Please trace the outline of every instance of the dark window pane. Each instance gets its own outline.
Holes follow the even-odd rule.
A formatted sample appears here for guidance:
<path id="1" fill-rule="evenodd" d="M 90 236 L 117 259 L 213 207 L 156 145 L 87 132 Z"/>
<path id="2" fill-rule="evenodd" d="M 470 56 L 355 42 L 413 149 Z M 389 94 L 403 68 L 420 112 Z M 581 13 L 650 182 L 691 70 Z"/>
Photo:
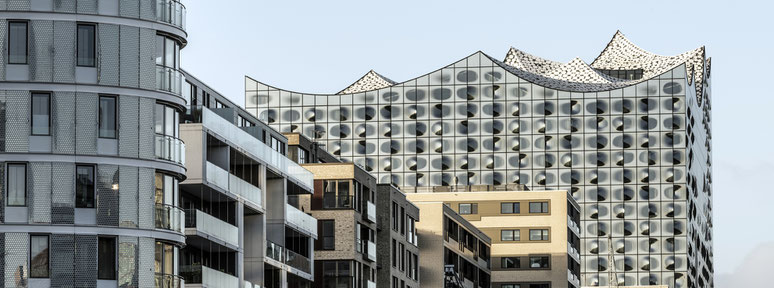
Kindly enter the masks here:
<path id="1" fill-rule="evenodd" d="M 27 64 L 28 42 L 28 26 L 27 22 L 9 22 L 8 51 L 9 55 L 8 64 Z"/>
<path id="2" fill-rule="evenodd" d="M 7 180 L 8 198 L 7 206 L 26 206 L 26 164 L 8 164 Z"/>
<path id="3" fill-rule="evenodd" d="M 77 166 L 76 171 L 76 208 L 94 208 L 94 193 L 94 166 Z"/>
<path id="4" fill-rule="evenodd" d="M 530 202 L 529 205 L 529 212 L 532 213 L 548 213 L 548 203 L 546 202 Z"/>
<path id="5" fill-rule="evenodd" d="M 99 138 L 116 138 L 116 98 L 108 96 L 101 96 L 99 106 Z"/>
<path id="6" fill-rule="evenodd" d="M 96 27 L 93 25 L 89 25 L 79 24 L 77 28 L 77 65 L 80 66 L 91 67 L 95 67 L 95 38 L 96 40 L 95 33 Z"/>
<path id="7" fill-rule="evenodd" d="M 50 94 L 44 93 L 32 93 L 32 135 L 50 135 Z"/>
<path id="8" fill-rule="evenodd" d="M 34 235 L 30 237 L 30 278 L 49 278 L 49 257 L 48 236 Z"/>
<path id="9" fill-rule="evenodd" d="M 98 279 L 111 280 L 116 280 L 116 242 L 115 238 L 104 237 L 100 237 L 98 244 Z"/>
<path id="10" fill-rule="evenodd" d="M 501 214 L 512 214 L 513 212 L 513 203 L 501 203 Z"/>

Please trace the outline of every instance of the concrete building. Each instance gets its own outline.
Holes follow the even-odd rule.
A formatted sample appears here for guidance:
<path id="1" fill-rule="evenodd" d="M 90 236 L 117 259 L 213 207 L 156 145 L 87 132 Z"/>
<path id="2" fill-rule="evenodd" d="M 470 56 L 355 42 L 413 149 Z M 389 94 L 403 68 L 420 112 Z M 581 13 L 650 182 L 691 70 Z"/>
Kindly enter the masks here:
<path id="1" fill-rule="evenodd" d="M 450 207 L 439 200 L 439 202 L 419 202 L 413 203 L 419 208 L 421 220 L 416 223 L 421 258 L 419 262 L 420 276 L 422 287 L 432 287 L 487 288 L 491 287 L 491 265 L 490 260 L 491 240 L 485 233 L 478 229 L 458 214 Z M 451 281 L 452 286 L 446 286 L 445 265 L 453 265 L 457 281 Z"/>
<path id="2" fill-rule="evenodd" d="M 178 120 L 187 102 L 182 98 L 179 50 L 186 46 L 185 8 L 179 1 L 161 0 L 122 1 L 116 0 L 18 0 L 0 2 L 0 156 L 0 269 L 3 287 L 182 287 L 177 260 L 180 247 L 186 243 L 183 229 L 184 213 L 179 207 L 178 182 L 185 179 L 183 143 L 179 138 Z"/>
<path id="3" fill-rule="evenodd" d="M 376 182 L 374 177 L 352 163 L 311 163 L 301 165 L 314 174 L 314 194 L 310 197 L 305 195 L 298 198 L 302 211 L 309 211 L 318 221 L 318 238 L 315 244 L 315 281 L 312 287 L 375 288 L 377 268 L 376 207 Z"/>
<path id="4" fill-rule="evenodd" d="M 397 287 L 406 288 L 421 288 L 419 276 L 419 252 L 416 222 L 420 220 L 420 213 L 418 207 L 408 201 L 405 194 L 396 187 L 389 184 L 377 184 L 377 196 L 379 200 L 377 204 L 377 259 L 379 264 L 377 274 L 377 288 L 386 288 Z"/>
<path id="5" fill-rule="evenodd" d="M 323 144 L 336 157 L 359 164 L 376 175 L 380 183 L 391 183 L 408 192 L 408 187 L 523 184 L 530 190 L 568 190 L 582 207 L 581 286 L 666 284 L 671 287 L 713 287 L 712 240 L 711 73 L 704 47 L 674 56 L 659 56 L 635 45 L 618 32 L 590 65 L 577 58 L 567 64 L 543 59 L 513 48 L 500 61 L 479 51 L 438 70 L 401 82 L 395 82 L 372 71 L 347 88 L 335 94 L 300 93 L 277 88 L 246 77 L 246 109 L 282 132 L 299 132 Z M 605 250 L 596 248 L 607 242 L 610 236 L 615 244 L 614 263 L 608 263 Z M 612 265 L 617 265 L 618 279 L 608 279 Z"/>
<path id="6" fill-rule="evenodd" d="M 186 212 L 185 231 L 188 237 L 180 258 L 180 269 L 188 287 L 256 287 L 283 288 L 310 287 L 314 271 L 313 241 L 317 238 L 317 221 L 289 200 L 302 195 L 311 195 L 313 188 L 313 174 L 285 156 L 287 139 L 191 75 L 185 73 L 185 95 L 191 105 L 184 116 L 180 129 L 181 138 L 187 142 L 186 153 L 188 178 L 180 185 L 181 205 Z"/>
<path id="7" fill-rule="evenodd" d="M 580 265 L 579 255 L 580 241 L 580 232 L 579 227 L 580 217 L 579 206 L 567 191 L 558 191 L 524 192 L 509 191 L 503 192 L 420 193 L 407 194 L 408 199 L 418 205 L 425 202 L 442 202 L 491 238 L 492 280 L 492 288 L 548 288 L 579 287 Z"/>
<path id="8" fill-rule="evenodd" d="M 317 143 L 299 133 L 282 133 L 288 140 L 288 157 L 297 163 L 301 164 L 310 163 L 341 163 L 342 161 L 331 154 Z"/>

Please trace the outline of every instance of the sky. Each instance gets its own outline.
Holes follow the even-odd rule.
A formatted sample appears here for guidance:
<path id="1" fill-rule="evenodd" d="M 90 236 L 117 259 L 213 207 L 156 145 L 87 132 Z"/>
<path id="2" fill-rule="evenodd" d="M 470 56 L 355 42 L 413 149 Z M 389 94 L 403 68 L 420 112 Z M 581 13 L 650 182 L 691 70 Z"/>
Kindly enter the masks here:
<path id="1" fill-rule="evenodd" d="M 589 63 L 599 54 L 617 30 L 621 30 L 634 44 L 660 55 L 675 55 L 704 45 L 712 61 L 712 79 L 714 261 L 718 284 L 737 283 L 736 276 L 757 283 L 741 271 L 749 271 L 763 252 L 774 258 L 774 230 L 771 223 L 774 200 L 772 185 L 765 181 L 774 175 L 774 149 L 769 148 L 774 141 L 774 121 L 770 117 L 774 103 L 773 90 L 767 88 L 772 80 L 770 67 L 774 66 L 772 54 L 774 1 L 415 1 L 317 1 L 189 0 L 184 2 L 187 7 L 188 46 L 182 50 L 182 67 L 239 105 L 244 103 L 244 75 L 271 85 L 295 91 L 334 93 L 344 88 L 372 69 L 395 81 L 404 81 L 445 66 L 480 50 L 496 58 L 503 58 L 510 46 L 541 57 L 563 62 L 579 57 Z"/>

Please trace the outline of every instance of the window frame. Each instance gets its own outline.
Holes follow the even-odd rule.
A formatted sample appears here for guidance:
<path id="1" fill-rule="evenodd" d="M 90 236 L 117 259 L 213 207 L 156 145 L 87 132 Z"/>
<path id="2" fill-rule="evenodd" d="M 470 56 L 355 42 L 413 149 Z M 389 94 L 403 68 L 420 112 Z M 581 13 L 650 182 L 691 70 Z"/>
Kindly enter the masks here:
<path id="1" fill-rule="evenodd" d="M 28 65 L 29 63 L 29 21 L 23 20 L 8 20 L 7 37 L 8 44 L 7 48 L 8 50 L 7 54 L 8 60 L 7 64 L 14 65 Z M 25 45 L 25 56 L 23 62 L 15 62 L 10 59 L 12 59 L 11 55 L 12 51 L 11 47 L 11 35 L 12 35 L 11 31 L 13 24 L 24 24 L 25 30 L 25 37 L 24 41 Z"/>
<path id="2" fill-rule="evenodd" d="M 529 241 L 550 241 L 550 234 L 549 229 L 544 228 L 540 228 L 538 229 L 529 229 Z M 539 232 L 540 239 L 533 239 L 533 231 Z"/>
<path id="3" fill-rule="evenodd" d="M 3 176 L 5 177 L 5 186 L 6 191 L 5 194 L 6 199 L 5 204 L 8 207 L 27 207 L 28 189 L 28 168 L 28 164 L 23 162 L 10 162 L 6 163 L 5 172 Z M 17 204 L 11 204 L 10 201 L 11 197 L 10 196 L 11 189 L 10 188 L 10 179 L 9 175 L 11 166 L 22 166 L 24 173 L 24 177 L 23 186 L 24 184 L 23 193 L 23 202 L 21 205 Z"/>
<path id="4" fill-rule="evenodd" d="M 28 275 L 30 279 L 47 279 L 51 277 L 51 243 L 50 234 L 31 234 L 29 237 L 29 257 L 28 261 L 29 265 L 29 270 Z M 34 238 L 38 237 L 45 237 L 46 241 L 46 246 L 45 250 L 47 255 L 46 258 L 46 265 L 45 276 L 41 276 L 35 275 L 33 277 L 33 270 L 32 259 L 37 255 L 33 255 L 33 247 L 32 243 Z M 38 254 L 42 253 L 41 250 Z"/>
<path id="5" fill-rule="evenodd" d="M 118 96 L 114 95 L 99 95 L 98 106 L 98 130 L 98 138 L 105 139 L 118 139 L 119 135 L 118 128 L 118 119 L 119 119 L 118 115 L 119 111 Z M 113 118 L 113 127 L 114 134 L 112 137 L 108 136 L 103 136 L 102 129 L 103 122 L 102 111 L 102 99 L 112 99 L 113 103 L 113 114 L 111 118 Z"/>
<path id="6" fill-rule="evenodd" d="M 528 259 L 529 259 L 529 269 L 551 269 L 551 260 L 550 255 L 530 255 Z M 537 259 L 540 260 L 544 258 L 547 259 L 546 263 L 546 267 L 532 267 L 533 259 Z"/>
<path id="7" fill-rule="evenodd" d="M 529 214 L 549 214 L 550 212 L 549 202 L 547 201 L 532 201 L 530 202 L 529 203 Z M 533 208 L 533 204 L 540 204 L 539 211 L 534 211 Z"/>
<path id="8" fill-rule="evenodd" d="M 500 260 L 501 258 L 500 268 L 505 269 L 521 269 L 521 257 L 519 256 L 508 256 L 506 257 L 501 257 Z M 506 267 L 505 263 L 510 260 L 510 262 L 514 263 L 514 267 Z"/>
<path id="9" fill-rule="evenodd" d="M 320 232 L 320 239 L 319 250 L 324 250 L 328 251 L 335 250 L 335 243 L 336 235 L 335 220 L 331 219 L 321 219 L 317 221 L 319 221 L 322 228 Z M 325 224 L 333 225 L 331 231 L 332 229 L 332 235 L 325 235 Z M 325 238 L 332 239 L 331 243 L 331 247 L 326 246 Z"/>
<path id="10" fill-rule="evenodd" d="M 97 168 L 96 170 L 96 165 L 88 164 L 76 164 L 75 175 L 75 196 L 74 194 L 75 200 L 75 208 L 82 209 L 92 209 L 96 208 L 96 174 Z M 82 207 L 79 203 L 78 198 L 79 193 L 78 186 L 78 168 L 82 167 L 91 169 L 91 176 L 92 184 L 90 192 L 92 205 L 89 208 L 87 204 L 86 207 Z"/>
<path id="11" fill-rule="evenodd" d="M 478 203 L 458 203 L 458 214 L 461 215 L 473 215 L 478 214 Z M 464 206 L 462 205 L 468 205 L 470 210 L 469 211 L 468 213 L 463 213 L 462 207 Z"/>
<path id="12" fill-rule="evenodd" d="M 76 67 L 84 67 L 95 68 L 97 63 L 97 48 L 96 50 L 97 42 L 97 24 L 93 23 L 79 22 L 76 27 Z M 91 51 L 93 56 L 91 65 L 87 64 L 81 64 L 80 41 L 80 27 L 91 27 L 92 44 L 89 48 Z"/>
<path id="13" fill-rule="evenodd" d="M 98 265 L 97 280 L 117 280 L 118 254 L 118 242 L 116 236 L 104 236 L 100 235 L 98 238 L 98 246 L 97 253 Z M 112 240 L 113 247 L 112 268 L 112 274 L 108 278 L 102 277 L 101 273 L 105 263 L 102 263 L 101 255 L 102 250 L 101 247 L 102 242 L 104 239 L 108 239 Z"/>
<path id="14" fill-rule="evenodd" d="M 31 103 L 30 108 L 30 135 L 35 136 L 51 136 L 52 120 L 52 93 L 48 92 L 31 91 L 30 96 Z M 47 99 L 47 109 L 46 113 L 48 120 L 46 124 L 47 133 L 35 133 L 36 122 L 35 119 L 35 100 L 36 96 L 45 96 Z"/>
<path id="15" fill-rule="evenodd" d="M 521 214 L 520 211 L 520 202 L 502 202 L 500 203 L 501 209 L 500 214 Z M 510 207 L 511 212 L 505 212 L 505 207 Z"/>
<path id="16" fill-rule="evenodd" d="M 520 229 L 501 229 L 500 231 L 501 236 L 500 241 L 503 242 L 519 242 L 520 240 Z M 504 233 L 509 233 L 507 232 L 511 233 L 511 239 L 513 240 L 505 240 Z"/>

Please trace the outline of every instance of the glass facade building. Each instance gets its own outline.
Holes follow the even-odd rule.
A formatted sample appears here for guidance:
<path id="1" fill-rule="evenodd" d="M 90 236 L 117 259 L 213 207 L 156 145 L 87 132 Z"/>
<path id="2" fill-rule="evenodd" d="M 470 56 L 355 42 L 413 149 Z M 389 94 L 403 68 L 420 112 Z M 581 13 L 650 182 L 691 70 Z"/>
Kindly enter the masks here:
<path id="1" fill-rule="evenodd" d="M 673 287 L 709 287 L 713 286 L 712 245 L 712 206 L 710 64 L 703 47 L 675 56 L 658 56 L 635 46 L 618 32 L 594 62 L 587 64 L 578 58 L 566 64 L 542 59 L 512 48 L 502 62 L 479 51 L 444 68 L 399 84 L 372 71 L 338 94 L 315 94 L 292 92 L 267 85 L 248 77 L 244 80 L 246 109 L 282 132 L 299 132 L 325 146 L 328 151 L 344 160 L 354 162 L 375 175 L 380 183 L 392 183 L 407 191 L 424 192 L 467 189 L 487 190 L 500 185 L 521 184 L 532 190 L 568 190 L 581 206 L 581 286 L 606 286 L 615 281 L 622 285 L 664 284 Z"/>

